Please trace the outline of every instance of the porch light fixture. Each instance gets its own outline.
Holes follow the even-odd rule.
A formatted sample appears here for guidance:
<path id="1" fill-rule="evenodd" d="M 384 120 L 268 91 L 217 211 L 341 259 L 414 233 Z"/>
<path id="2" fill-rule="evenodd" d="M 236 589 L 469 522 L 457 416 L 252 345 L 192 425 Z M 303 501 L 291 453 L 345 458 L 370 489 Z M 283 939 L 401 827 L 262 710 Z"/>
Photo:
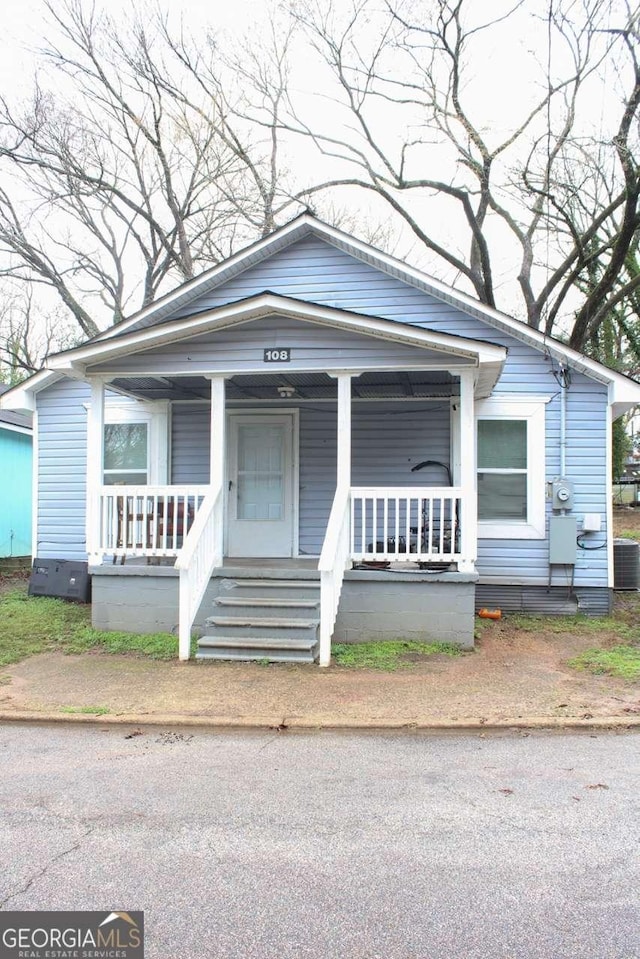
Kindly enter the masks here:
<path id="1" fill-rule="evenodd" d="M 289 399 L 293 397 L 296 391 L 295 387 L 288 385 L 280 385 L 277 387 L 277 391 L 281 399 Z"/>

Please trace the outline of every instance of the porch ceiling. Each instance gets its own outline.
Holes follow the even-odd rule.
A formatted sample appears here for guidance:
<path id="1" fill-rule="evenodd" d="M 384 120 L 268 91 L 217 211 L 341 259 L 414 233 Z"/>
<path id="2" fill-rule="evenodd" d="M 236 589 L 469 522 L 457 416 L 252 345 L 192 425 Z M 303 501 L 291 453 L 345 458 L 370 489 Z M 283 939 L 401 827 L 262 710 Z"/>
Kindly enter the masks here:
<path id="1" fill-rule="evenodd" d="M 238 375 L 226 380 L 227 401 L 251 400 L 274 401 L 285 399 L 292 403 L 303 400 L 329 400 L 338 398 L 336 380 L 325 373 L 273 373 Z M 352 395 L 354 399 L 397 399 L 457 396 L 457 382 L 448 372 L 430 371 L 382 372 L 365 372 L 352 379 Z M 117 377 L 110 384 L 117 390 L 148 400 L 210 400 L 210 382 L 204 377 L 155 376 L 151 377 Z M 284 397 L 281 392 L 282 387 L 294 389 L 291 397 Z"/>

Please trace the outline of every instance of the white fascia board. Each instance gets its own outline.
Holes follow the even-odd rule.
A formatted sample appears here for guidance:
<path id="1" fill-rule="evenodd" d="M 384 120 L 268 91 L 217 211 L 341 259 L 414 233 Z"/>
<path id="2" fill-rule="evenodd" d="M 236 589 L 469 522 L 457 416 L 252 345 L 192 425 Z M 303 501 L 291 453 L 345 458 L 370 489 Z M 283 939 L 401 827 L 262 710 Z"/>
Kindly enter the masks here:
<path id="1" fill-rule="evenodd" d="M 267 293 L 253 298 L 249 301 L 237 301 L 191 318 L 185 318 L 120 336 L 116 339 L 88 344 L 50 358 L 48 362 L 51 369 L 72 375 L 83 374 L 87 367 L 122 355 L 126 355 L 259 319 L 273 314 L 359 332 L 364 334 L 405 344 L 424 347 L 450 355 L 461 356 L 479 364 L 486 362 L 505 362 L 506 348 L 492 344 L 400 324 L 395 321 L 367 316 Z"/>
<path id="2" fill-rule="evenodd" d="M 30 436 L 34 435 L 32 427 L 25 427 L 7 423 L 0 421 L 0 431 L 5 430 L 11 432 L 15 432 Z"/>
<path id="3" fill-rule="evenodd" d="M 10 410 L 15 412 L 32 413 L 36 411 L 36 395 L 42 390 L 62 378 L 63 374 L 45 368 L 0 396 L 0 409 Z"/>
<path id="4" fill-rule="evenodd" d="M 616 378 L 611 380 L 609 392 L 609 399 L 611 407 L 613 420 L 618 418 L 630 410 L 635 406 L 640 404 L 640 385 L 626 377 L 619 374 L 614 374 Z"/>

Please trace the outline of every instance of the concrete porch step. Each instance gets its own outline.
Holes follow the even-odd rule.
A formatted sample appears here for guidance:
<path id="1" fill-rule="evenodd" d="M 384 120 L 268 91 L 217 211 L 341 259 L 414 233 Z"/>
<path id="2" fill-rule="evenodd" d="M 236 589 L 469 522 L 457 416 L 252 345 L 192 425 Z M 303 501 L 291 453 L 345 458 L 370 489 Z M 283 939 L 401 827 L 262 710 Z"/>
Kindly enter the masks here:
<path id="1" fill-rule="evenodd" d="M 218 596 L 214 601 L 214 606 L 230 612 L 237 610 L 247 615 L 268 615 L 272 613 L 278 614 L 280 611 L 283 615 L 293 618 L 309 616 L 311 611 L 319 609 L 320 599 L 285 599 L 278 597 L 252 597 Z"/>
<path id="2" fill-rule="evenodd" d="M 310 650 L 316 645 L 317 640 L 313 638 L 271 637 L 258 636 L 250 638 L 251 647 L 267 650 L 272 649 L 295 650 Z M 224 636 L 210 636 L 202 636 L 198 643 L 199 647 L 215 648 L 223 646 L 241 649 L 247 645 L 247 641 L 244 637 Z"/>
<path id="3" fill-rule="evenodd" d="M 206 619 L 207 632 L 212 636 L 227 635 L 251 640 L 253 636 L 261 636 L 267 638 L 300 638 L 305 639 L 316 638 L 319 625 L 319 619 L 308 619 L 297 617 L 268 617 L 249 615 L 244 613 L 234 616 L 213 616 Z"/>
<path id="4" fill-rule="evenodd" d="M 237 579 L 234 584 L 238 587 L 274 589 L 281 588 L 285 588 L 298 590 L 313 589 L 319 589 L 319 580 L 295 580 L 273 579 Z"/>
<path id="5" fill-rule="evenodd" d="M 306 579 L 300 580 L 268 579 L 259 580 L 253 579 L 234 578 L 222 581 L 220 592 L 220 596 L 262 598 L 268 599 L 313 600 L 319 600 L 320 590 L 319 581 Z"/>
<path id="6" fill-rule="evenodd" d="M 251 638 L 225 635 L 218 636 L 204 636 L 199 640 L 196 659 L 209 659 L 233 661 L 257 661 L 307 663 L 315 662 L 318 646 L 317 639 L 313 636 L 304 638 L 255 636 Z"/>
<path id="7" fill-rule="evenodd" d="M 214 614 L 206 620 L 206 635 L 198 642 L 197 659 L 286 662 L 315 662 L 318 649 L 320 595 L 318 581 L 306 579 L 299 580 L 288 577 L 248 578 L 237 576 L 223 580 L 220 590 L 214 601 Z"/>

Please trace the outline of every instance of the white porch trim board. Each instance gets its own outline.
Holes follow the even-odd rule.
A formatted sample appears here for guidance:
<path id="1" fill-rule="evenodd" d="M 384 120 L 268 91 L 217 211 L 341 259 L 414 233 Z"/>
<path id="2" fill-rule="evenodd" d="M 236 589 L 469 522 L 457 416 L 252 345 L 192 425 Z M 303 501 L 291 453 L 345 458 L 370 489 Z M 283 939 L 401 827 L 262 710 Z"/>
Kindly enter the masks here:
<path id="1" fill-rule="evenodd" d="M 331 640 L 337 615 L 345 570 L 351 565 L 350 546 L 351 493 L 348 486 L 339 486 L 336 490 L 318 566 L 321 586 L 319 663 L 321 667 L 329 667 L 331 655 Z"/>
<path id="2" fill-rule="evenodd" d="M 351 564 L 350 552 L 351 482 L 351 383 L 352 373 L 336 372 L 329 374 L 337 378 L 338 407 L 337 412 L 337 473 L 336 490 L 319 563 L 321 596 L 319 662 L 320 667 L 329 667 L 331 655 L 331 641 L 336 619 L 345 571 Z"/>
<path id="3" fill-rule="evenodd" d="M 459 428 L 460 458 L 461 529 L 461 549 L 462 557 L 458 565 L 460 572 L 474 572 L 477 556 L 477 544 L 478 538 L 477 519 L 476 472 L 476 450 L 474 392 L 474 371 L 463 371 L 459 374 L 460 382 L 460 405 Z"/>
<path id="4" fill-rule="evenodd" d="M 104 380 L 100 377 L 90 377 L 91 398 L 88 413 L 87 440 L 86 503 L 86 546 L 90 564 L 101 565 L 103 556 L 100 550 L 100 489 L 103 483 L 105 400 Z"/>
<path id="5" fill-rule="evenodd" d="M 222 484 L 206 496 L 196 516 L 195 521 L 175 562 L 175 567 L 179 572 L 179 661 L 188 661 L 190 657 L 191 635 L 192 626 L 213 571 L 223 564 L 222 543 L 224 490 Z"/>
<path id="6" fill-rule="evenodd" d="M 352 406 L 351 385 L 352 373 L 341 372 L 330 375 L 337 377 L 337 394 L 338 398 L 337 421 L 337 487 L 351 485 L 351 454 Z"/>

